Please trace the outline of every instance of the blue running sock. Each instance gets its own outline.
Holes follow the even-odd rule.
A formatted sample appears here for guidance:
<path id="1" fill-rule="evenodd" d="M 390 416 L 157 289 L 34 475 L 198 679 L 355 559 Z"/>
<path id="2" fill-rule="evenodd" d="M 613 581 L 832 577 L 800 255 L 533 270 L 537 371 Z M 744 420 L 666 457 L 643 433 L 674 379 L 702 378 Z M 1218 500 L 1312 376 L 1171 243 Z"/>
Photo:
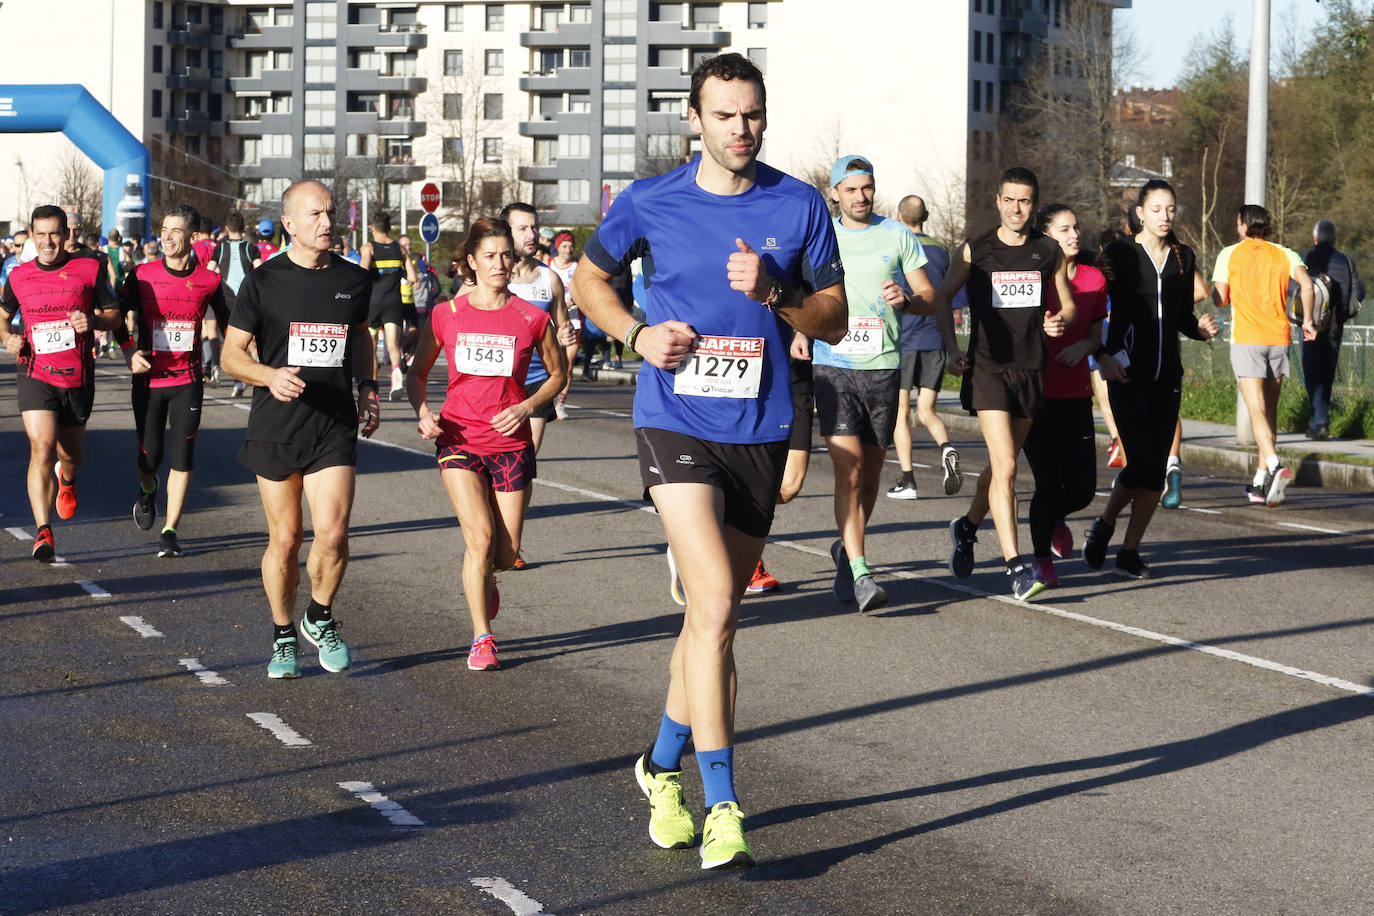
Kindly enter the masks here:
<path id="1" fill-rule="evenodd" d="M 681 757 L 691 737 L 691 726 L 681 724 L 671 719 L 665 711 L 662 717 L 659 732 L 654 744 L 650 762 L 656 772 L 681 770 Z"/>
<path id="2" fill-rule="evenodd" d="M 733 747 L 726 747 L 718 750 L 697 751 L 696 756 L 703 784 L 705 806 L 708 811 L 721 801 L 732 801 L 738 803 L 733 780 Z"/>

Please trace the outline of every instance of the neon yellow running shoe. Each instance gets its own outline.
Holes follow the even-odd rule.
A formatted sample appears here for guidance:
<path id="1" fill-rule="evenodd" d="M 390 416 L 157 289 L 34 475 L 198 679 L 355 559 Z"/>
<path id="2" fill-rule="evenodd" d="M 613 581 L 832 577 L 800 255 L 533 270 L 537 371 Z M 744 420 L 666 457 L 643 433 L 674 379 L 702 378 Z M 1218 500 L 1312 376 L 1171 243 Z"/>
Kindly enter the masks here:
<path id="1" fill-rule="evenodd" d="M 701 852 L 701 869 L 709 869 L 726 866 L 754 867 L 755 861 L 749 846 L 744 837 L 743 816 L 736 802 L 724 801 L 716 804 L 708 814 L 703 825 Z"/>
<path id="2" fill-rule="evenodd" d="M 649 772 L 648 765 L 649 751 L 636 760 L 634 769 L 636 781 L 650 803 L 649 835 L 655 844 L 664 849 L 686 848 L 692 846 L 696 836 L 693 819 L 683 800 L 680 771 L 668 771 L 655 775 Z"/>

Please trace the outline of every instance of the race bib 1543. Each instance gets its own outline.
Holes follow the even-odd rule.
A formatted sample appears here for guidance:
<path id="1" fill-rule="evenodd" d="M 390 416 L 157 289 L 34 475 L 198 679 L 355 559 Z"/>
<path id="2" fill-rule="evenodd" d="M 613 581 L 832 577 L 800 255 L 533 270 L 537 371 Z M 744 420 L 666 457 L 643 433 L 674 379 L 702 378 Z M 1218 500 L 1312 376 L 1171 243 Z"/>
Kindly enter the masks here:
<path id="1" fill-rule="evenodd" d="M 455 337 L 452 367 L 460 372 L 471 375 L 509 377 L 513 375 L 515 362 L 516 336 L 508 335 L 458 332 Z"/>

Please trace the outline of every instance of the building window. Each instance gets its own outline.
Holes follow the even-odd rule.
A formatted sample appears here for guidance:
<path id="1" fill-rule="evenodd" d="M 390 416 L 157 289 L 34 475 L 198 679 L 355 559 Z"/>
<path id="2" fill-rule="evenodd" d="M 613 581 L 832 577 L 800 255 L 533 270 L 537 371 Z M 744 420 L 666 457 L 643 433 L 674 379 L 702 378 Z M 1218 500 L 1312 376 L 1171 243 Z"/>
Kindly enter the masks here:
<path id="1" fill-rule="evenodd" d="M 585 179 L 560 179 L 558 183 L 558 203 L 588 203 L 590 195 L 590 182 Z"/>
<path id="2" fill-rule="evenodd" d="M 748 29 L 762 29 L 767 27 L 768 5 L 766 2 L 748 2 Z"/>
<path id="3" fill-rule="evenodd" d="M 348 10 L 348 23 L 353 24 L 376 26 L 380 28 L 381 22 L 381 10 L 374 6 L 356 6 L 349 3 Z"/>
<path id="4" fill-rule="evenodd" d="M 533 164 L 537 166 L 546 166 L 555 164 L 558 160 L 558 141 L 553 138 L 536 138 L 534 141 Z"/>
<path id="5" fill-rule="evenodd" d="M 224 52 L 215 50 L 210 52 L 209 61 L 210 59 L 210 76 L 215 79 L 222 78 L 224 74 Z"/>
<path id="6" fill-rule="evenodd" d="M 589 113 L 591 109 L 590 100 L 590 93 L 586 92 L 569 92 L 567 98 L 567 106 L 565 110 L 570 113 Z"/>
<path id="7" fill-rule="evenodd" d="M 986 82 L 984 95 L 985 109 L 987 113 L 995 113 L 993 86 L 992 82 Z"/>
<path id="8" fill-rule="evenodd" d="M 481 201 L 481 206 L 488 211 L 494 211 L 501 208 L 504 196 L 502 182 L 498 180 L 486 180 L 482 182 Z"/>
<path id="9" fill-rule="evenodd" d="M 500 120 L 503 116 L 503 94 L 499 93 L 486 93 L 483 99 L 483 116 L 485 120 Z"/>
<path id="10" fill-rule="evenodd" d="M 985 35 L 986 47 L 986 59 L 988 63 L 993 63 L 995 59 L 994 54 L 994 33 L 990 32 Z M 1005 43 L 1004 42 L 1003 52 L 1005 56 Z"/>
<path id="11" fill-rule="evenodd" d="M 540 8 L 539 17 L 539 29 L 543 31 L 553 32 L 558 30 L 561 25 L 564 13 L 563 6 L 544 6 Z"/>
<path id="12" fill-rule="evenodd" d="M 602 153 L 603 157 L 602 168 L 603 173 L 632 173 L 634 169 L 634 144 L 635 138 L 633 134 L 609 134 L 602 137 Z"/>
<path id="13" fill-rule="evenodd" d="M 388 164 L 404 165 L 413 164 L 413 142 L 411 137 L 395 137 L 383 139 L 383 153 L 385 160 Z"/>
<path id="14" fill-rule="evenodd" d="M 648 110 L 652 112 L 676 112 L 684 116 L 687 109 L 687 97 L 685 93 L 653 92 L 649 94 Z"/>
<path id="15" fill-rule="evenodd" d="M 444 12 L 445 15 L 444 24 L 445 31 L 454 32 L 463 30 L 463 5 L 455 3 L 453 4 L 446 4 Z"/>
<path id="16" fill-rule="evenodd" d="M 539 51 L 537 73 L 541 75 L 554 75 L 555 71 L 563 67 L 564 55 L 564 49 L 546 49 Z"/>
<path id="17" fill-rule="evenodd" d="M 633 90 L 625 89 L 608 89 L 603 91 L 603 126 L 611 127 L 616 126 L 634 126 L 634 112 L 635 94 Z"/>
<path id="18" fill-rule="evenodd" d="M 982 112 L 981 101 L 981 93 L 982 83 L 975 79 L 972 83 L 972 110 L 975 112 Z"/>
<path id="19" fill-rule="evenodd" d="M 604 0 L 603 16 L 604 20 L 604 36 L 632 36 L 636 34 L 637 0 Z"/>
<path id="20" fill-rule="evenodd" d="M 378 137 L 374 134 L 349 134 L 346 139 L 345 156 L 360 157 L 370 159 L 376 159 L 378 152 Z"/>
<path id="21" fill-rule="evenodd" d="M 305 39 L 336 39 L 336 19 L 337 5 L 331 0 L 307 0 L 305 7 Z"/>
<path id="22" fill-rule="evenodd" d="M 568 51 L 568 61 L 567 65 L 569 68 L 584 69 L 590 67 L 590 48 L 570 48 Z"/>
<path id="23" fill-rule="evenodd" d="M 381 55 L 375 49 L 353 48 L 348 51 L 348 69 L 380 71 Z"/>
<path id="24" fill-rule="evenodd" d="M 683 14 L 684 4 L 679 2 L 655 2 L 650 4 L 650 21 L 683 23 Z"/>
<path id="25" fill-rule="evenodd" d="M 418 56 L 415 51 L 400 53 L 395 53 L 388 55 L 388 72 L 391 77 L 414 77 L 418 71 Z"/>
<path id="26" fill-rule="evenodd" d="M 462 162 L 462 139 L 459 137 L 444 137 L 442 140 L 442 162 L 446 164 L 456 164 Z"/>
<path id="27" fill-rule="evenodd" d="M 391 94 L 389 99 L 390 103 L 390 119 L 410 120 L 414 118 L 414 96 Z"/>
<path id="28" fill-rule="evenodd" d="M 444 181 L 440 183 L 442 200 L 450 202 L 449 206 L 456 206 L 462 197 L 462 183 L 458 181 Z"/>
<path id="29" fill-rule="evenodd" d="M 347 111 L 358 113 L 376 113 L 381 110 L 379 93 L 359 92 L 349 92 L 346 99 Z"/>
<path id="30" fill-rule="evenodd" d="M 486 31 L 500 31 L 504 30 L 504 4 L 490 3 L 485 6 L 485 17 Z"/>
<path id="31" fill-rule="evenodd" d="M 975 63 L 982 63 L 982 31 L 975 30 L 973 33 L 973 59 Z"/>
<path id="32" fill-rule="evenodd" d="M 292 138 L 290 134 L 266 134 L 261 137 L 261 149 L 263 157 L 288 158 L 292 155 Z"/>
<path id="33" fill-rule="evenodd" d="M 502 138 L 484 138 L 482 142 L 483 146 L 483 162 L 489 164 L 498 164 L 502 162 L 503 142 Z"/>
<path id="34" fill-rule="evenodd" d="M 335 123 L 335 100 L 336 94 L 334 90 L 306 90 L 305 95 L 305 127 L 333 127 Z"/>
<path id="35" fill-rule="evenodd" d="M 152 27 L 155 29 L 160 29 L 164 27 L 164 5 L 163 0 L 155 0 L 152 6 Z"/>
<path id="36" fill-rule="evenodd" d="M 457 120 L 462 118 L 462 93 L 444 93 L 442 99 L 442 105 L 443 117 L 448 120 Z"/>
<path id="37" fill-rule="evenodd" d="M 152 71 L 155 73 L 163 73 L 163 46 L 157 45 L 152 46 Z"/>
<path id="38" fill-rule="evenodd" d="M 162 116 L 162 91 L 155 89 L 151 91 L 151 117 L 158 118 Z"/>
<path id="39" fill-rule="evenodd" d="M 603 49 L 603 82 L 635 82 L 635 44 L 606 44 Z"/>
<path id="40" fill-rule="evenodd" d="M 305 170 L 322 171 L 328 171 L 334 169 L 335 155 L 335 143 L 333 134 L 306 134 L 304 138 L 304 166 Z"/>
<path id="41" fill-rule="evenodd" d="M 570 3 L 568 10 L 568 21 L 571 23 L 591 23 L 591 9 L 589 3 Z"/>
<path id="42" fill-rule="evenodd" d="M 500 76 L 504 74 L 504 51 L 501 49 L 487 49 L 484 55 L 484 73 L 488 76 Z"/>
<path id="43" fill-rule="evenodd" d="M 750 48 L 746 50 L 746 55 L 765 76 L 767 72 L 767 48 Z"/>
<path id="44" fill-rule="evenodd" d="M 563 134 L 558 137 L 558 151 L 557 158 L 582 159 L 588 158 L 590 147 L 590 135 L 582 134 Z"/>
<path id="45" fill-rule="evenodd" d="M 692 7 L 692 29 L 699 30 L 718 29 L 720 24 L 720 3 L 695 3 Z"/>
<path id="46" fill-rule="evenodd" d="M 219 93 L 212 93 L 209 97 L 208 115 L 212 121 L 221 121 L 223 118 L 223 95 Z"/>
<path id="47" fill-rule="evenodd" d="M 449 76 L 461 76 L 463 73 L 463 50 L 444 50 L 444 75 Z"/>
<path id="48" fill-rule="evenodd" d="M 184 93 L 184 107 L 189 112 L 196 112 L 198 113 L 202 111 L 201 96 L 199 91 L 188 91 Z"/>
<path id="49" fill-rule="evenodd" d="M 332 46 L 307 46 L 305 50 L 306 67 L 305 72 L 305 83 L 310 84 L 333 84 L 336 79 L 336 48 Z M 286 54 L 285 68 L 277 65 L 275 69 L 290 69 L 290 63 L 289 52 L 277 52 Z"/>
<path id="50" fill-rule="evenodd" d="M 681 160 L 683 153 L 683 137 L 671 134 L 651 134 L 646 137 L 646 157 L 652 160 L 670 160 L 674 162 Z"/>

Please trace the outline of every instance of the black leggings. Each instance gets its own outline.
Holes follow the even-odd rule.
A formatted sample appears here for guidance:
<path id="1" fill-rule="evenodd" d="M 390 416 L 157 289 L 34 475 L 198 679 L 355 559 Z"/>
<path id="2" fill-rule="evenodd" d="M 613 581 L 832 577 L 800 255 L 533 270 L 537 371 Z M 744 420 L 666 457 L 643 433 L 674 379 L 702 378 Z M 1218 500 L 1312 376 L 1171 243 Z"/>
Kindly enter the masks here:
<path id="1" fill-rule="evenodd" d="M 1035 488 L 1029 511 L 1029 521 L 1035 557 L 1050 557 L 1053 532 L 1058 521 L 1088 505 L 1093 499 L 1096 486 L 1096 448 L 1091 398 L 1046 398 L 1024 443 L 1024 451 L 1034 476 Z"/>
<path id="2" fill-rule="evenodd" d="M 163 430 L 170 423 L 171 441 L 170 464 L 173 470 L 191 471 L 193 466 L 194 444 L 200 421 L 203 396 L 203 383 L 199 381 L 171 387 L 152 388 L 146 381 L 135 381 L 132 390 L 132 400 L 140 452 L 137 461 L 139 470 L 145 474 L 155 474 L 163 458 Z"/>
<path id="3" fill-rule="evenodd" d="M 1160 491 L 1164 489 L 1167 463 L 1179 414 L 1181 395 L 1178 384 L 1134 379 L 1126 383 L 1108 382 L 1109 399 L 1128 463 L 1118 477 L 1124 488 Z"/>

